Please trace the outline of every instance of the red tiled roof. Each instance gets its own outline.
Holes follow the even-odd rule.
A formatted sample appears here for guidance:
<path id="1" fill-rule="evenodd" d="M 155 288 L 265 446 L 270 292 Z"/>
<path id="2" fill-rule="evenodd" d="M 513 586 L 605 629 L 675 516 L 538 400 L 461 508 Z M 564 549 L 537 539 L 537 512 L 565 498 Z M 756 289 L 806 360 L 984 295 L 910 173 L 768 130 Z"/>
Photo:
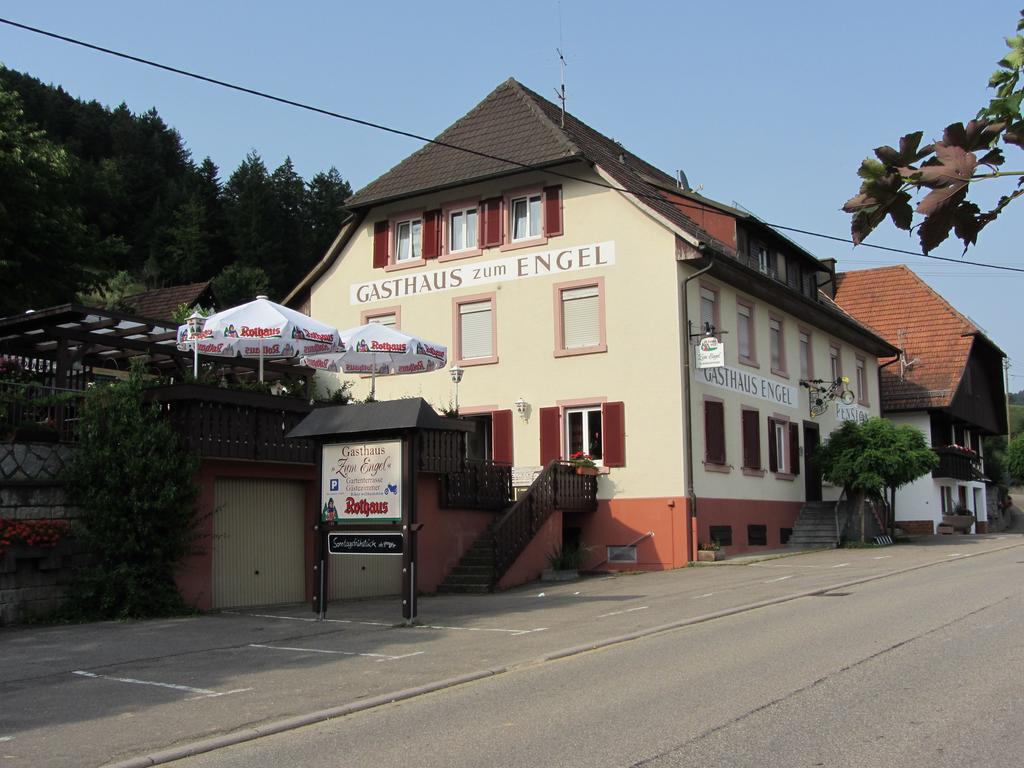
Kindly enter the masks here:
<path id="1" fill-rule="evenodd" d="M 210 287 L 210 281 L 196 283 L 151 290 L 130 296 L 125 298 L 125 302 L 131 309 L 134 314 L 143 317 L 168 321 L 172 318 L 173 313 L 180 305 L 185 304 L 192 306 L 204 299 Z"/>
<path id="2" fill-rule="evenodd" d="M 908 410 L 949 407 L 960 383 L 976 335 L 981 331 L 907 267 L 900 265 L 838 274 L 835 300 L 841 308 L 904 352 L 906 364 L 895 363 L 882 370 L 882 403 L 885 410 Z"/>

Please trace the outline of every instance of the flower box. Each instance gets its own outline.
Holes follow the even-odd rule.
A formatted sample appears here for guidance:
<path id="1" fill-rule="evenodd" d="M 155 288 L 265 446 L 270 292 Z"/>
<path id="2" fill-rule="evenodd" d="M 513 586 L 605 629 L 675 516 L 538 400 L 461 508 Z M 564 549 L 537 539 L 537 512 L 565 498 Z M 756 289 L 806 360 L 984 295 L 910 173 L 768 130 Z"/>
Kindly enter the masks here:
<path id="1" fill-rule="evenodd" d="M 599 475 L 599 469 L 596 467 L 580 466 L 576 466 L 576 474 L 586 476 L 595 476 Z"/>
<path id="2" fill-rule="evenodd" d="M 722 560 L 725 558 L 725 553 L 721 550 L 697 550 L 697 558 L 698 562 L 714 562 Z"/>

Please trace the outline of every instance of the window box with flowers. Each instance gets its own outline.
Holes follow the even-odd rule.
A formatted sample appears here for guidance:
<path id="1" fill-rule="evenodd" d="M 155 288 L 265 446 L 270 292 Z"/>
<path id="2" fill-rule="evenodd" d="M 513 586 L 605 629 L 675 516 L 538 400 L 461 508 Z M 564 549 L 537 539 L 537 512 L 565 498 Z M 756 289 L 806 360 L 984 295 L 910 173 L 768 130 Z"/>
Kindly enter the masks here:
<path id="1" fill-rule="evenodd" d="M 578 451 L 571 456 L 569 460 L 569 464 L 574 467 L 578 475 L 597 476 L 600 472 L 598 466 L 590 455 L 582 451 Z"/>

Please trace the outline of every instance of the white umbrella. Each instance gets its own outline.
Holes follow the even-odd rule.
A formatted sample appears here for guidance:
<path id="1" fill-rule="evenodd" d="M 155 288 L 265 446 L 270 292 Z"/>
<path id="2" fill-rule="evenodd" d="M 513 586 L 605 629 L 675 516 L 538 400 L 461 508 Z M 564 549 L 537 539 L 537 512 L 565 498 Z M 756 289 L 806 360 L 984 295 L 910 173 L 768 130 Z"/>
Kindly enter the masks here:
<path id="1" fill-rule="evenodd" d="M 321 370 L 350 374 L 371 374 L 371 398 L 375 396 L 375 380 L 377 375 L 397 375 L 426 372 L 443 368 L 447 362 L 447 347 L 378 323 L 371 323 L 339 332 L 343 350 L 331 353 L 306 355 L 301 361 L 304 365 Z"/>
<path id="2" fill-rule="evenodd" d="M 327 352 L 343 348 L 337 328 L 315 320 L 306 315 L 271 301 L 263 295 L 252 301 L 208 316 L 197 338 L 198 350 L 201 354 L 222 357 L 241 357 L 259 359 L 259 380 L 263 380 L 263 358 L 286 358 Z M 188 350 L 193 342 L 186 323 L 178 328 L 178 348 Z"/>

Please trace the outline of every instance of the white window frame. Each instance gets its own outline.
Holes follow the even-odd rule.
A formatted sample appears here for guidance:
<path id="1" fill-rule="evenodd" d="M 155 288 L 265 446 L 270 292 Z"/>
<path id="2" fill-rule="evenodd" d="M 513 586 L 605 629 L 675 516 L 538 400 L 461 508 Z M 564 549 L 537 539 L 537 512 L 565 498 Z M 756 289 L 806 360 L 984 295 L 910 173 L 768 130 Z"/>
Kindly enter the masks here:
<path id="1" fill-rule="evenodd" d="M 422 259 L 422 235 L 423 223 L 422 216 L 395 221 L 393 229 L 394 235 L 394 264 Z M 409 252 L 403 256 L 402 251 L 402 228 L 408 228 Z M 418 224 L 418 243 L 416 234 L 417 230 Z"/>
<path id="2" fill-rule="evenodd" d="M 568 460 L 576 451 L 572 449 L 570 425 L 571 417 L 575 414 L 581 414 L 581 433 L 583 441 L 581 450 L 592 457 L 594 462 L 598 466 L 603 466 L 603 448 L 604 428 L 602 408 L 600 405 L 580 406 L 566 407 L 563 413 L 564 435 L 563 434 L 564 455 Z M 599 455 L 595 455 L 594 446 L 590 445 L 590 420 L 595 414 L 600 423 L 601 444 L 597 446 Z"/>
<path id="3" fill-rule="evenodd" d="M 776 474 L 789 474 L 790 470 L 789 463 L 789 448 L 788 439 L 789 423 L 773 419 L 773 434 L 770 438 L 775 441 L 776 451 Z"/>
<path id="4" fill-rule="evenodd" d="M 859 403 L 863 405 L 868 405 L 866 359 L 858 355 L 855 359 L 856 398 Z"/>
<path id="5" fill-rule="evenodd" d="M 800 374 L 802 380 L 809 380 L 813 375 L 813 367 L 812 336 L 810 331 L 800 329 L 798 339 L 800 359 Z"/>
<path id="6" fill-rule="evenodd" d="M 543 195 L 538 192 L 525 195 L 511 197 L 509 201 L 509 242 L 517 242 L 535 240 L 543 238 Z M 523 203 L 525 207 L 525 234 L 516 237 L 516 211 L 517 203 Z M 534 215 L 532 204 L 536 200 L 536 215 Z M 533 232 L 535 226 L 537 231 Z"/>
<path id="7" fill-rule="evenodd" d="M 478 234 L 479 230 L 480 212 L 477 205 L 448 210 L 447 215 L 447 226 L 448 234 L 447 239 L 448 253 L 460 253 L 466 251 L 479 250 Z M 456 248 L 454 244 L 454 238 L 457 229 L 461 229 L 463 243 L 461 247 Z M 468 224 L 470 214 L 474 215 L 476 225 L 471 228 Z M 456 227 L 453 220 L 457 216 L 461 218 L 460 224 Z M 473 239 L 470 245 L 470 234 Z"/>

